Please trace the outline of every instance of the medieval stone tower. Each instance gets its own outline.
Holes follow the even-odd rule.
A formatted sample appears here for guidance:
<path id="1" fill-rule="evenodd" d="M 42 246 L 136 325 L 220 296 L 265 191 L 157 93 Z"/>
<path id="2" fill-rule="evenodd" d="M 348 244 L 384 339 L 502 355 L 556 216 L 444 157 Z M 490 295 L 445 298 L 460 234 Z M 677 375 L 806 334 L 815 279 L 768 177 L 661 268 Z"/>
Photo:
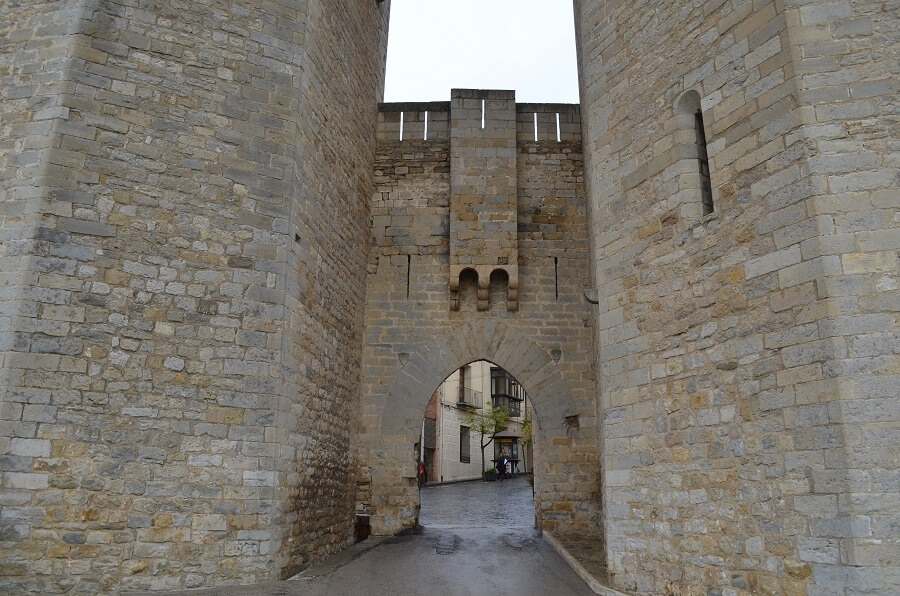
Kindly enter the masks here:
<path id="1" fill-rule="evenodd" d="M 888 594 L 898 590 L 898 435 L 900 368 L 898 329 L 897 6 L 870 0 L 575 0 L 581 106 L 517 104 L 511 91 L 454 90 L 449 103 L 380 105 L 390 3 L 373 0 L 146 0 L 0 1 L 0 586 L 7 591 L 156 590 L 245 583 L 287 576 L 351 543 L 355 515 L 367 515 L 376 533 L 391 534 L 417 521 L 412 445 L 427 399 L 449 371 L 474 359 L 490 359 L 513 373 L 534 398 L 544 448 L 538 456 L 537 514 L 544 528 L 603 536 L 613 588 L 641 594 Z"/>
<path id="2" fill-rule="evenodd" d="M 596 317 L 606 539 L 610 570 L 618 587 L 643 593 L 705 591 L 800 594 L 887 593 L 897 591 L 898 390 L 898 185 L 896 165 L 897 97 L 897 7 L 870 1 L 598 2 L 576 0 L 591 243 L 598 303 Z"/>
<path id="3" fill-rule="evenodd" d="M 347 0 L 222 2 L 67 0 L 3 3 L 0 128 L 2 301 L 3 535 L 3 581 L 46 591 L 173 588 L 257 581 L 289 574 L 351 541 L 357 483 L 347 462 L 356 440 L 369 221 L 378 101 L 382 93 L 388 5 Z"/>

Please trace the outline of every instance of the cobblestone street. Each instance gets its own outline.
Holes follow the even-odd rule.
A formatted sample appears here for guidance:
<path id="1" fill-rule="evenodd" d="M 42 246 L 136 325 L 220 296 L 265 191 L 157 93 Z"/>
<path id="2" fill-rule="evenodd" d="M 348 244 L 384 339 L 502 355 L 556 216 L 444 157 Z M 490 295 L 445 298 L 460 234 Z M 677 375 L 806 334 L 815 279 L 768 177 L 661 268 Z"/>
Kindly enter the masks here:
<path id="1" fill-rule="evenodd" d="M 531 486 L 523 475 L 522 477 L 506 481 L 484 482 L 479 481 L 437 485 L 426 485 L 420 492 L 421 503 L 420 524 L 429 528 L 450 527 L 488 527 L 533 528 L 535 524 L 534 505 Z"/>

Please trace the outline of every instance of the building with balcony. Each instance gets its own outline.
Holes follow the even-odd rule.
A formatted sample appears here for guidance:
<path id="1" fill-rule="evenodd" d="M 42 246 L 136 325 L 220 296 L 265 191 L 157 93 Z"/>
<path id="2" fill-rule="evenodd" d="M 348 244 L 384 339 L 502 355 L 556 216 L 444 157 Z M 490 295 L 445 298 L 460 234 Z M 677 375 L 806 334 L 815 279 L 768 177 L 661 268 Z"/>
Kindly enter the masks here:
<path id="1" fill-rule="evenodd" d="M 481 478 L 482 467 L 481 437 L 469 420 L 470 413 L 482 410 L 487 406 L 507 409 L 511 417 L 506 429 L 497 434 L 484 451 L 484 469 L 490 469 L 501 456 L 506 456 L 512 464 L 513 471 L 520 474 L 531 472 L 533 463 L 533 444 L 523 442 L 526 417 L 533 417 L 533 409 L 523 388 L 507 371 L 486 361 L 476 361 L 462 367 L 449 376 L 434 393 L 426 409 L 420 444 L 420 454 L 426 468 L 428 481 L 448 482 Z"/>

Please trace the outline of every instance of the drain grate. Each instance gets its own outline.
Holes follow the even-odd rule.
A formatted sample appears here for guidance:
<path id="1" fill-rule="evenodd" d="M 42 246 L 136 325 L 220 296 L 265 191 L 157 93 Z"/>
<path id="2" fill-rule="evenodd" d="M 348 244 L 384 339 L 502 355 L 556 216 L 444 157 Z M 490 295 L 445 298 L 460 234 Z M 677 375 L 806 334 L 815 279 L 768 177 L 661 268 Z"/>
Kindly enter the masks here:
<path id="1" fill-rule="evenodd" d="M 446 555 L 453 554 L 459 549 L 460 539 L 458 536 L 451 534 L 442 534 L 437 538 L 436 551 L 438 555 Z"/>

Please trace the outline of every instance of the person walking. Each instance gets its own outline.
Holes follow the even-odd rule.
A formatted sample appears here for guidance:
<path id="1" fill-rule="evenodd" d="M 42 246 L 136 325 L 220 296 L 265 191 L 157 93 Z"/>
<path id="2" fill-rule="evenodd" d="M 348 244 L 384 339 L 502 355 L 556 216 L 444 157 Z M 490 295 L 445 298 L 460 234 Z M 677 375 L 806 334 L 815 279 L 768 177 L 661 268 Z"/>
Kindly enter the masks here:
<path id="1" fill-rule="evenodd" d="M 507 470 L 508 460 L 506 456 L 501 454 L 501 455 L 498 461 L 498 474 L 501 481 L 507 478 Z"/>

